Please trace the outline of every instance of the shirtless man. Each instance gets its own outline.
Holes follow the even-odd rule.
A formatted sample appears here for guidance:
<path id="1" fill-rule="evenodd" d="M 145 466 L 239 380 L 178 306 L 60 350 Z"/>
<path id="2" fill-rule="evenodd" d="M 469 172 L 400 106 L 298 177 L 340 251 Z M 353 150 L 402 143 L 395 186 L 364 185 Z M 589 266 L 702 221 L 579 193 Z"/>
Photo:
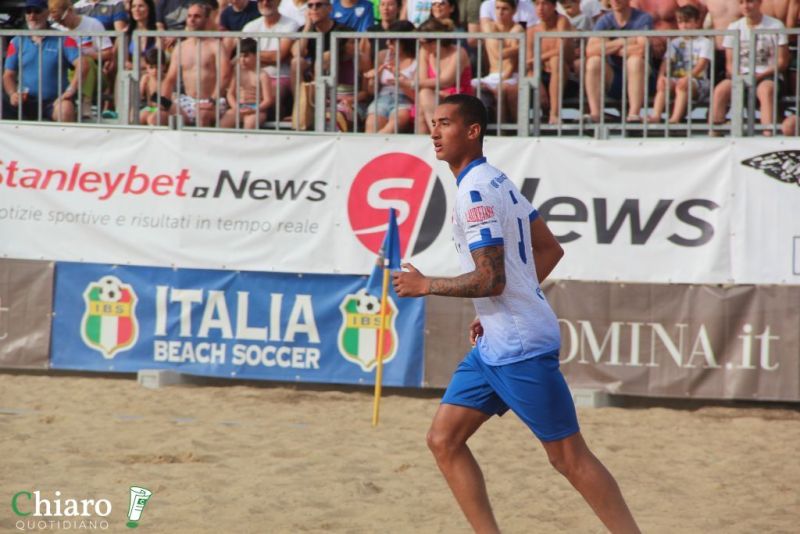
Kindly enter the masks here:
<path id="1" fill-rule="evenodd" d="M 542 99 L 543 103 L 549 102 L 549 124 L 558 124 L 560 116 L 560 107 L 563 88 L 566 84 L 568 71 L 573 61 L 574 51 L 574 39 L 563 39 L 564 58 L 559 59 L 562 39 L 554 38 L 541 39 L 541 57 L 542 67 L 540 87 L 541 94 L 547 97 Z M 533 32 L 572 31 L 572 26 L 567 17 L 558 13 L 556 0 L 536 0 L 535 5 L 540 22 L 533 27 Z M 528 56 L 531 75 L 535 64 L 533 58 L 534 39 L 528 41 Z M 559 70 L 559 61 L 562 65 Z M 543 86 L 547 86 L 546 92 Z"/>
<path id="2" fill-rule="evenodd" d="M 480 79 L 473 79 L 472 84 L 476 89 L 479 83 L 482 88 L 492 92 L 497 99 L 502 95 L 503 102 L 501 108 L 506 118 L 515 119 L 518 97 L 517 93 L 518 83 L 518 68 L 519 46 L 520 41 L 516 39 L 486 39 L 485 46 L 490 68 L 489 74 Z M 516 33 L 525 31 L 521 24 L 513 20 L 517 5 L 516 0 L 495 0 L 495 19 L 486 23 L 489 32 Z M 501 82 L 503 86 L 500 91 Z"/>
<path id="3" fill-rule="evenodd" d="M 164 111 L 169 103 L 169 114 L 181 114 L 186 124 L 200 127 L 215 125 L 217 106 L 220 106 L 219 115 L 224 115 L 226 105 L 222 97 L 229 81 L 231 69 L 229 57 L 217 39 L 207 38 L 189 38 L 178 42 L 174 48 L 168 71 L 161 85 L 160 103 Z M 187 31 L 203 31 L 207 26 L 211 10 L 207 3 L 199 2 L 190 5 L 185 26 Z M 149 120 L 149 124 L 159 124 L 166 125 L 168 121 L 168 113 L 153 113 Z M 176 102 L 169 101 L 178 81 L 180 79 L 180 93 Z M 218 61 L 220 66 L 219 79 L 217 77 L 217 65 Z"/>
<path id="4" fill-rule="evenodd" d="M 703 26 L 705 29 L 726 30 L 730 24 L 741 17 L 741 13 L 737 2 L 730 0 L 702 0 L 707 12 Z M 717 37 L 715 40 L 716 44 L 716 48 L 720 53 L 718 59 L 724 59 L 724 55 L 722 43 L 723 37 Z"/>

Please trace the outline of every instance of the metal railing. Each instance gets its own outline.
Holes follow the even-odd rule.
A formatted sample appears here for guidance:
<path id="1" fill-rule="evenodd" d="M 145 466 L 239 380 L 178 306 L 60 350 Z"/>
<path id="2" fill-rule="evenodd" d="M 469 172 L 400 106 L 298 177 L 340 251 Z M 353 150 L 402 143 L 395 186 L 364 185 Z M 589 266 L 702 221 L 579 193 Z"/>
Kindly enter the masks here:
<path id="1" fill-rule="evenodd" d="M 100 115 L 107 100 L 102 55 L 97 59 L 97 91 L 92 93 L 92 119 L 85 120 L 86 94 L 82 77 L 77 78 L 77 122 L 85 124 L 139 125 L 139 110 L 143 103 L 139 89 L 143 60 L 142 41 L 175 39 L 172 57 L 181 57 L 185 46 L 194 46 L 193 55 L 176 69 L 175 88 L 169 95 L 162 94 L 165 72 L 158 56 L 156 102 L 175 100 L 174 106 L 156 106 L 155 127 L 189 128 L 177 102 L 187 89 L 187 70 L 192 69 L 188 85 L 199 90 L 209 75 L 215 77 L 211 91 L 189 95 L 214 106 L 213 118 L 198 127 L 220 129 L 229 88 L 239 98 L 243 73 L 240 62 L 231 63 L 241 52 L 241 39 L 252 38 L 259 44 L 255 72 L 260 73 L 267 64 L 262 60 L 263 44 L 291 40 L 293 49 L 299 39 L 307 39 L 318 60 L 311 67 L 309 84 L 314 86 L 312 132 L 337 131 L 337 98 L 339 98 L 343 44 L 354 43 L 356 51 L 352 66 L 354 110 L 344 130 L 358 134 L 365 130 L 359 109 L 376 100 L 383 88 L 376 82 L 366 96 L 358 43 L 368 41 L 373 45 L 368 62 L 372 69 L 377 68 L 379 41 L 401 42 L 414 39 L 414 54 L 419 61 L 422 40 L 433 41 L 434 72 L 441 72 L 441 53 L 447 40 L 470 52 L 474 92 L 491 106 L 490 129 L 496 134 L 511 133 L 519 136 L 542 135 L 592 135 L 598 138 L 634 135 L 639 137 L 708 134 L 751 135 L 778 132 L 786 109 L 797 111 L 800 92 L 800 57 L 796 54 L 789 60 L 795 76 L 787 81 L 777 69 L 770 74 L 773 85 L 789 89 L 789 96 L 772 91 L 771 118 L 759 120 L 760 113 L 756 91 L 747 89 L 754 84 L 755 51 L 761 39 L 768 38 L 774 59 L 778 57 L 777 35 L 798 36 L 800 29 L 755 30 L 749 42 L 742 41 L 738 31 L 680 31 L 536 32 L 530 62 L 524 33 L 332 32 L 329 56 L 324 53 L 321 33 L 275 33 L 143 31 L 133 32 L 132 69 L 124 69 L 128 51 L 125 34 L 118 32 L 80 32 L 0 30 L 0 75 L 4 74 L 6 53 L 11 36 L 57 37 L 58 54 L 61 58 L 65 39 L 115 38 L 117 72 L 114 98 L 118 119 L 106 120 Z M 673 40 L 726 37 L 731 44 L 731 98 L 724 124 L 713 124 L 715 87 L 722 81 L 720 60 L 712 53 L 708 70 L 709 93 L 704 100 L 689 97 L 685 121 L 677 124 L 669 123 L 672 95 L 666 90 L 666 113 L 655 122 L 646 120 L 652 109 L 651 95 L 656 79 L 654 45 L 659 40 L 668 46 Z M 605 58 L 609 39 L 639 37 L 643 42 L 643 120 L 629 121 L 627 110 L 630 104 L 627 87 L 631 75 L 626 61 L 621 61 L 621 96 L 617 99 L 606 96 L 604 80 L 611 65 L 605 60 L 600 60 L 599 110 L 594 121 L 587 118 L 587 45 L 592 38 L 600 55 Z M 275 110 L 269 120 L 258 115 L 257 130 L 274 131 L 291 129 L 288 93 L 296 93 L 305 76 L 292 52 L 287 58 L 278 54 L 269 64 L 279 74 L 275 89 Z M 489 73 L 484 56 L 487 39 L 500 44 L 501 57 L 509 39 L 519 48 L 512 57 L 518 71 L 516 87 L 501 80 L 491 92 L 479 80 Z M 542 83 L 545 68 L 542 56 L 544 39 L 558 40 L 558 72 L 573 71 L 574 79 L 558 76 L 558 86 L 553 125 L 544 120 Z M 22 102 L 17 103 L 15 115 L 5 108 L 9 100 L 4 96 L 0 109 L 5 118 L 24 119 Z M 457 53 L 454 92 L 463 92 L 462 59 Z M 227 120 L 235 125 L 228 129 L 242 129 L 240 106 L 233 106 Z M 59 60 L 56 73 L 59 95 L 63 90 L 63 73 L 72 67 Z M 412 99 L 419 115 L 420 79 L 414 75 Z M 213 68 L 196 69 L 210 49 L 215 52 Z M 507 114 L 505 95 L 508 90 L 515 91 L 516 109 Z M 442 84 L 437 74 L 432 91 L 435 105 L 440 101 Z M 396 120 L 400 88 L 396 77 L 392 89 Z M 42 94 L 42 48 L 38 50 L 39 85 L 35 93 Z M 43 102 L 39 99 L 37 113 L 27 119 L 45 121 Z M 22 93 L 26 85 L 21 68 L 17 73 L 17 92 Z M 568 65 L 567 46 L 575 49 L 574 65 Z M 261 102 L 261 83 L 255 83 L 255 102 Z M 748 66 L 740 64 L 741 50 L 749 53 Z M 619 54 L 627 58 L 630 45 L 626 40 Z M 299 83 L 285 83 L 288 62 L 294 69 L 287 77 Z M 83 65 L 86 54 L 78 45 L 78 60 Z M 668 87 L 674 79 L 668 67 L 665 72 Z M 567 84 L 574 84 L 578 90 L 565 95 Z M 421 133 L 419 121 L 415 120 L 411 132 Z M 794 125 L 794 135 L 799 135 L 800 124 Z M 395 119 L 394 132 L 402 133 Z M 501 59 L 500 72 L 508 60 Z M 688 72 L 695 66 L 690 58 Z M 467 40 L 478 44 L 469 48 Z M 417 69 L 429 67 L 417 63 Z M 328 66 L 323 68 L 323 55 Z"/>

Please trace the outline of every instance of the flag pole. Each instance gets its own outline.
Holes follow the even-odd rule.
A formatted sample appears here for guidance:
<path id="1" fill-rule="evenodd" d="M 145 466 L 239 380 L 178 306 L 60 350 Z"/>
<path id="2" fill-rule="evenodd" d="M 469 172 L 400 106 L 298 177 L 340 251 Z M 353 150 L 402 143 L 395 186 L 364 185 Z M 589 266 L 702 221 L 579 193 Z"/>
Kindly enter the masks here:
<path id="1" fill-rule="evenodd" d="M 389 259 L 387 256 L 384 260 L 384 264 L 382 282 L 381 307 L 380 316 L 380 324 L 378 332 L 377 355 L 377 365 L 375 382 L 372 425 L 373 427 L 377 426 L 379 421 L 379 408 L 382 389 L 383 356 L 384 348 L 384 341 L 386 326 L 387 302 L 389 278 Z"/>

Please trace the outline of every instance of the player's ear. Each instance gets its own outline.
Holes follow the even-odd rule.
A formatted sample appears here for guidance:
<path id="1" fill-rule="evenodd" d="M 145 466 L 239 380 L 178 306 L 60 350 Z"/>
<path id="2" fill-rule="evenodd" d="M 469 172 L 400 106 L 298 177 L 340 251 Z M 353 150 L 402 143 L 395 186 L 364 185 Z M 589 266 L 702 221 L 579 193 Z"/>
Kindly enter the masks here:
<path id="1" fill-rule="evenodd" d="M 468 138 L 472 140 L 476 140 L 480 138 L 481 132 L 481 126 L 477 123 L 473 123 L 468 126 L 467 130 L 467 134 Z"/>

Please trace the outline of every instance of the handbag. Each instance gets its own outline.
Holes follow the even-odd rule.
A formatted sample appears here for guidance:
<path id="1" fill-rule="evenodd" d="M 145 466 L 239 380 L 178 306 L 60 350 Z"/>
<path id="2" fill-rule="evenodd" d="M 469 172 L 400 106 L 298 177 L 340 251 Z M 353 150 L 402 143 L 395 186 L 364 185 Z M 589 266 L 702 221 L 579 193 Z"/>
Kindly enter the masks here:
<path id="1" fill-rule="evenodd" d="M 315 82 L 302 82 L 299 87 L 294 99 L 292 114 L 292 129 L 300 131 L 314 130 L 314 113 L 315 91 Z"/>

